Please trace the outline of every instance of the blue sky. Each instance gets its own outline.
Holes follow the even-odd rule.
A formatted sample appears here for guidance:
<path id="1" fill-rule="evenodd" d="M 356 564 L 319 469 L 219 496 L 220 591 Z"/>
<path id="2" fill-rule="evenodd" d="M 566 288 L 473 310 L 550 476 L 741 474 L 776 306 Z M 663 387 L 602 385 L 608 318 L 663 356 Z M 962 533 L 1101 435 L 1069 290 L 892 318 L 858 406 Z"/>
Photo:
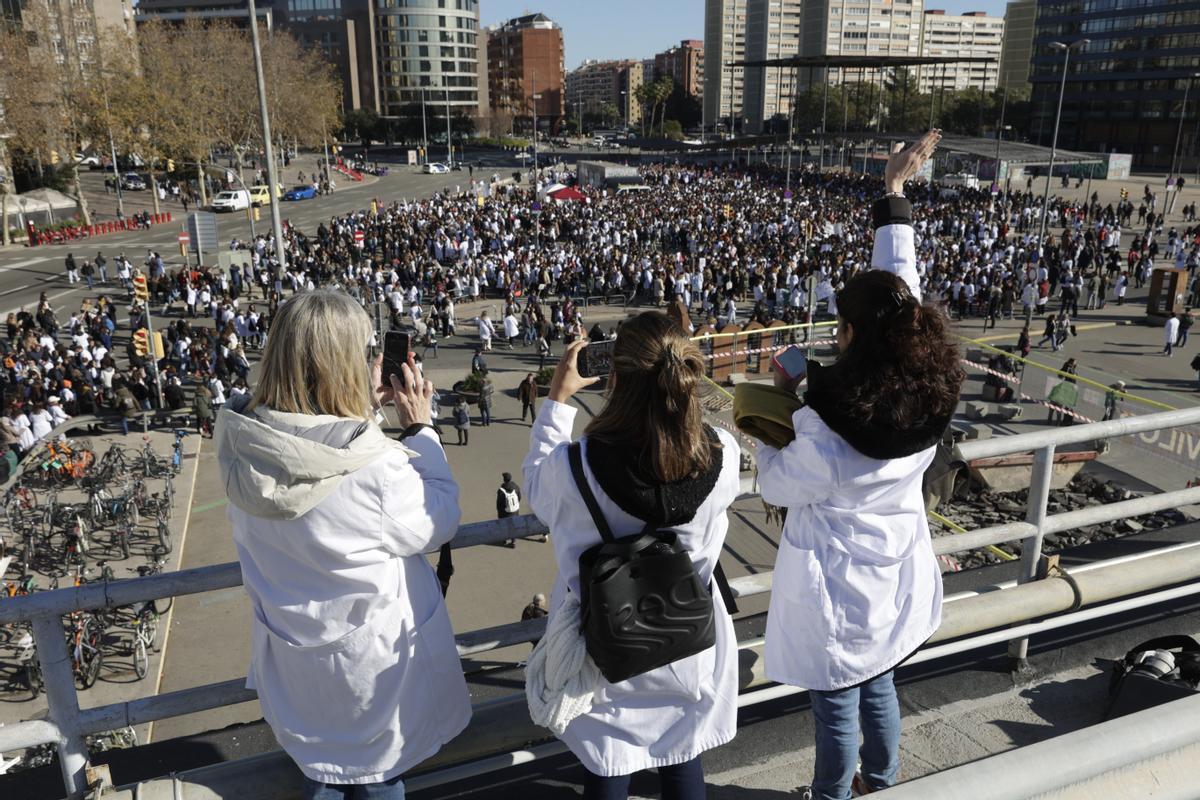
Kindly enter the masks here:
<path id="1" fill-rule="evenodd" d="M 480 0 L 481 24 L 490 25 L 529 13 L 544 12 L 563 27 L 566 69 L 573 69 L 586 59 L 647 58 L 686 38 L 703 39 L 705 0 L 543 0 L 539 3 L 528 0 Z M 1003 16 L 1005 0 L 925 0 L 927 8 L 943 8 L 952 14 L 977 10 Z"/>

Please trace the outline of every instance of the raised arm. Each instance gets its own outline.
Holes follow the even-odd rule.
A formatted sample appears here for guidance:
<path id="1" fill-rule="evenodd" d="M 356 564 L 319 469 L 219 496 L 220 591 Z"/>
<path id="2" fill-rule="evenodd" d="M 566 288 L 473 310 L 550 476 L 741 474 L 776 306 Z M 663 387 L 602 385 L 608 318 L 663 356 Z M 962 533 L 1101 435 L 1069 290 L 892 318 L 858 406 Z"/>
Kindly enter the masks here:
<path id="1" fill-rule="evenodd" d="M 919 171 L 923 165 L 932 155 L 941 137 L 940 130 L 930 131 L 906 148 L 900 142 L 895 145 L 885 170 L 885 196 L 876 202 L 872 208 L 873 222 L 876 230 L 872 258 L 872 268 L 893 272 L 905 281 L 913 295 L 920 299 L 921 295 L 917 271 L 911 202 L 903 195 L 904 183 Z"/>

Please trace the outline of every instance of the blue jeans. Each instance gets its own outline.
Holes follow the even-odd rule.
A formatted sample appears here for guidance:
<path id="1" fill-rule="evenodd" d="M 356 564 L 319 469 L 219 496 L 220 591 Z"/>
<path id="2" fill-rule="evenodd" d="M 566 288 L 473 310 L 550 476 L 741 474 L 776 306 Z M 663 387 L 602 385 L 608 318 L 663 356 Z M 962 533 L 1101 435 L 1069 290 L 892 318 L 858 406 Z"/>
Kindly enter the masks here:
<path id="1" fill-rule="evenodd" d="M 385 782 L 362 784 L 325 784 L 304 777 L 301 792 L 301 800 L 404 800 L 405 796 L 404 786 L 399 775 Z"/>
<path id="2" fill-rule="evenodd" d="M 849 800 L 857 759 L 861 757 L 863 778 L 872 790 L 882 789 L 895 784 L 899 769 L 900 712 L 891 670 L 890 671 L 859 685 L 836 691 L 809 691 L 816 727 L 816 763 L 812 788 L 816 800 Z M 860 717 L 861 721 L 862 745 L 859 749 Z"/>
<path id="3" fill-rule="evenodd" d="M 661 800 L 702 800 L 705 796 L 705 785 L 701 760 L 699 756 L 689 761 L 657 769 L 661 782 Z M 589 771 L 585 773 L 583 800 L 627 800 L 632 775 L 606 777 L 598 776 Z"/>

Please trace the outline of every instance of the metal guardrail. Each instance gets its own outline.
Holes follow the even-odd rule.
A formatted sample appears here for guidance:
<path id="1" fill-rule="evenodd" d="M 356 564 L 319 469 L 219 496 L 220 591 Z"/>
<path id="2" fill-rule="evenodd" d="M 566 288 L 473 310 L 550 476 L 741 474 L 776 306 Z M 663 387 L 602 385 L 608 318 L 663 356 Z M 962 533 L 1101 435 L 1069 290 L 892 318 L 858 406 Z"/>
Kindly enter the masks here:
<path id="1" fill-rule="evenodd" d="M 1200 501 L 1200 488 L 1187 489 L 1050 516 L 1045 513 L 1055 446 L 1200 422 L 1200 407 L 1036 433 L 962 443 L 959 454 L 968 459 L 1036 451 L 1025 521 L 936 539 L 935 552 L 955 552 L 1006 541 L 1023 540 L 1019 585 L 1002 591 L 1007 602 L 997 605 L 994 593 L 959 601 L 931 641 L 941 641 L 1077 608 L 1086 589 L 1086 602 L 1098 602 L 1191 580 L 1200 574 L 1200 554 L 1170 554 L 1146 580 L 1095 578 L 1085 587 L 1085 581 L 1040 581 L 1038 586 L 1024 586 L 1035 578 L 1045 534 Z M 246 689 L 242 678 L 85 710 L 79 708 L 61 617 L 73 611 L 115 607 L 153 599 L 224 589 L 242 584 L 239 564 L 229 563 L 142 578 L 90 584 L 10 599 L 0 605 L 0 624 L 31 620 L 45 683 L 50 719 L 25 722 L 0 728 L 0 753 L 51 741 L 57 745 L 65 788 L 71 795 L 87 789 L 85 735 L 253 700 L 256 694 Z M 461 526 L 451 544 L 455 549 L 548 533 L 546 526 L 531 514 Z M 544 631 L 544 619 L 463 633 L 456 637 L 461 656 L 470 655 L 537 639 Z M 747 597 L 771 591 L 772 573 L 760 573 L 731 581 L 736 596 Z M 1001 642 L 1025 634 L 1020 629 L 989 634 Z M 741 497 L 753 496 L 757 490 L 752 478 L 745 478 Z M 1024 658 L 1027 639 L 1019 639 L 1018 657 Z M 1047 622 L 1026 626 L 1031 632 Z M 1199 590 L 1186 586 L 1185 594 Z M 982 628 L 978 616 L 987 618 Z"/>

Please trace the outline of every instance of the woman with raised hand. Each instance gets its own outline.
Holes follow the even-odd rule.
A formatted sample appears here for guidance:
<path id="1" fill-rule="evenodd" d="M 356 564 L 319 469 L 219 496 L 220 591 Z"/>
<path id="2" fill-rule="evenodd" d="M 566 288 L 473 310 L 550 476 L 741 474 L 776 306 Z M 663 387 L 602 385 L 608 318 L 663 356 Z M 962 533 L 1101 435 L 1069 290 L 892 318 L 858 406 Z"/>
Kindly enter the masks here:
<path id="1" fill-rule="evenodd" d="M 705 366 L 696 344 L 665 313 L 645 312 L 621 325 L 613 347 L 606 402 L 579 439 L 575 469 L 595 500 L 598 512 L 617 540 L 649 531 L 671 530 L 676 546 L 687 552 L 700 584 L 710 585 L 728 527 L 726 511 L 739 493 L 739 448 L 731 434 L 704 424 L 697 394 Z M 697 800 L 706 796 L 700 754 L 731 740 L 736 735 L 738 662 L 734 630 L 720 594 L 711 589 L 715 645 L 627 679 L 609 683 L 593 665 L 584 664 L 572 685 L 573 703 L 563 704 L 552 687 L 561 681 L 540 681 L 534 674 L 539 653 L 531 658 L 526 691 L 541 706 L 553 705 L 558 711 L 542 723 L 554 730 L 587 770 L 583 796 L 589 800 L 625 800 L 633 773 L 657 767 L 665 800 Z M 576 412 L 570 397 L 598 379 L 580 377 L 576 361 L 589 342 L 584 338 L 569 344 L 557 368 L 548 398 L 538 411 L 523 469 L 528 504 L 552 532 L 558 573 L 551 597 L 547 633 L 539 647 L 553 646 L 554 630 L 578 638 L 581 588 L 580 556 L 603 540 L 574 475 L 570 448 Z M 547 675 L 560 665 L 546 663 Z"/>
<path id="2" fill-rule="evenodd" d="M 218 415 L 218 463 L 229 499 L 234 540 L 253 611 L 251 664 L 247 684 L 257 690 L 264 717 L 282 746 L 303 772 L 305 800 L 403 800 L 401 774 L 430 757 L 465 727 L 470 716 L 469 699 L 437 577 L 424 555 L 453 538 L 459 520 L 458 491 L 430 417 L 432 384 L 420 379 L 411 361 L 383 389 L 378 358 L 372 367 L 366 355 L 373 328 L 363 308 L 345 293 L 318 289 L 289 298 L 274 317 L 255 392 L 233 398 Z M 400 443 L 388 438 L 376 423 L 383 406 L 393 400 L 403 432 Z"/>
<path id="3" fill-rule="evenodd" d="M 875 234 L 872 269 L 852 276 L 838 294 L 837 360 L 827 366 L 809 362 L 804 405 L 792 417 L 796 438 L 782 450 L 761 444 L 757 456 L 762 501 L 789 509 L 777 558 L 766 636 L 766 673 L 774 681 L 808 688 L 816 724 L 815 776 L 803 795 L 818 800 L 843 800 L 894 784 L 899 770 L 900 715 L 892 671 L 937 630 L 941 620 L 942 584 L 927 527 L 921 479 L 956 408 L 963 375 L 943 311 L 922 303 L 918 280 L 910 204 L 903 194 L 904 185 L 934 152 L 941 133 L 932 130 L 908 148 L 894 150 L 885 169 L 886 194 L 873 207 Z M 776 386 L 794 391 L 804 377 L 789 381 L 776 372 Z"/>

